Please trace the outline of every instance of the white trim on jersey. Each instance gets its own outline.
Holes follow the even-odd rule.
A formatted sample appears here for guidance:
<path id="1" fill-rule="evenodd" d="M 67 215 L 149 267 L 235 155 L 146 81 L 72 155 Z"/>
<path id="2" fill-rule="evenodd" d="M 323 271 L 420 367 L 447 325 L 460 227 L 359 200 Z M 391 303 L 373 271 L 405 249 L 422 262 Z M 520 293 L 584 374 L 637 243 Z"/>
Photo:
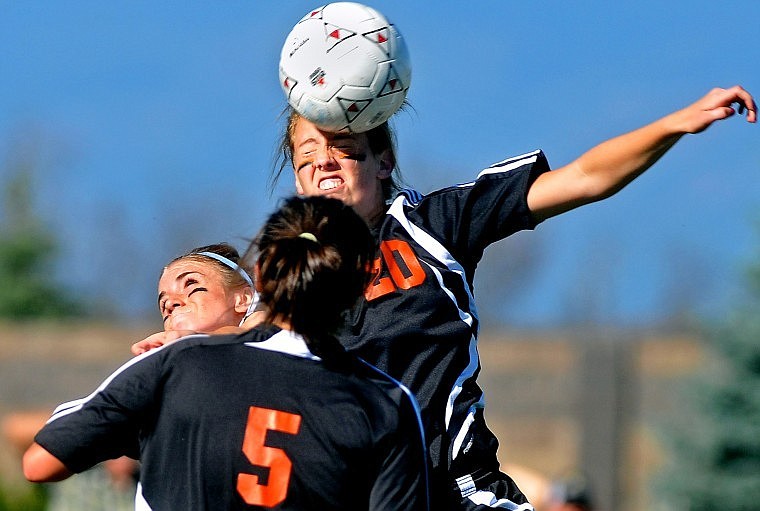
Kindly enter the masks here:
<path id="1" fill-rule="evenodd" d="M 470 314 L 460 308 L 452 292 L 444 284 L 442 276 L 437 269 L 427 265 L 435 275 L 440 287 L 456 307 L 461 320 L 473 329 L 473 318 L 477 318 L 474 298 L 467 283 L 464 269 L 461 265 L 440 242 L 423 230 L 410 222 L 404 213 L 403 207 L 409 204 L 405 195 L 400 195 L 393 203 L 388 211 L 418 244 L 445 266 L 453 273 L 459 275 L 463 283 L 463 289 L 467 292 Z M 470 342 L 470 359 L 465 369 L 459 376 L 449 394 L 445 414 L 445 428 L 449 429 L 454 403 L 461 392 L 463 382 L 472 377 L 478 369 L 478 357 L 476 345 L 476 339 L 473 335 Z M 459 439 L 460 446 L 474 418 L 474 410 L 470 409 L 462 428 L 453 436 Z M 477 404 L 483 407 L 483 397 L 482 392 Z M 459 451 L 455 450 L 452 456 L 456 457 Z"/>
<path id="2" fill-rule="evenodd" d="M 463 289 L 467 292 L 469 312 L 462 310 L 458 305 L 453 293 L 444 285 L 442 276 L 437 269 L 427 264 L 436 278 L 442 291 L 448 296 L 457 308 L 460 319 L 473 329 L 473 317 L 477 320 L 477 311 L 474 298 L 467 283 L 464 270 L 461 265 L 440 242 L 409 221 L 404 212 L 404 206 L 415 206 L 423 196 L 413 189 L 404 189 L 389 208 L 388 214 L 394 217 L 415 241 L 452 272 L 459 275 L 463 282 Z M 458 377 L 448 396 L 445 414 L 445 426 L 448 431 L 455 403 L 462 391 L 464 382 L 473 377 L 479 366 L 479 355 L 477 349 L 477 331 L 474 331 L 470 340 L 468 365 Z M 506 159 L 494 164 L 480 172 L 475 181 L 458 185 L 459 188 L 473 187 L 477 179 L 485 175 L 506 173 L 537 161 L 541 151 L 537 150 Z M 477 401 L 470 406 L 458 431 L 453 435 L 452 450 L 452 459 L 456 459 L 472 423 L 475 421 L 475 415 L 478 409 L 485 408 L 485 397 L 482 391 Z"/>
<path id="3" fill-rule="evenodd" d="M 142 486 L 140 482 L 138 482 L 136 491 L 135 500 L 135 511 L 152 511 L 151 507 L 145 499 L 142 493 Z"/>
<path id="4" fill-rule="evenodd" d="M 304 339 L 300 334 L 287 330 L 282 330 L 265 340 L 258 342 L 246 342 L 245 345 L 249 347 L 288 354 L 312 360 L 320 361 L 321 358 L 311 353 Z"/>
<path id="5" fill-rule="evenodd" d="M 456 185 L 457 188 L 464 188 L 473 186 L 476 181 L 483 176 L 492 174 L 507 173 L 524 165 L 528 164 L 532 164 L 536 162 L 541 151 L 537 150 L 535 151 L 518 156 L 509 158 L 494 164 L 481 171 L 476 177 L 476 179 L 472 181 Z"/>
<path id="6" fill-rule="evenodd" d="M 491 165 L 478 174 L 478 178 L 484 175 L 507 172 L 515 169 L 527 164 L 534 164 L 537 160 L 538 156 L 541 152 L 539 149 L 534 151 L 517 156 L 511 157 Z"/>
<path id="7" fill-rule="evenodd" d="M 475 420 L 475 413 L 477 409 L 485 408 L 485 397 L 482 391 L 479 399 L 469 407 L 467 414 L 459 430 L 453 440 L 452 447 L 452 460 L 456 458 L 459 453 L 465 437 L 471 425 Z M 470 341 L 469 350 L 469 363 L 467 368 L 465 369 L 457 380 L 455 386 L 456 395 L 450 398 L 447 408 L 447 415 L 450 409 L 453 405 L 453 399 L 461 393 L 463 383 L 468 378 L 476 371 L 479 363 L 479 355 L 477 349 L 477 339 L 472 337 Z"/>
<path id="8" fill-rule="evenodd" d="M 424 197 L 424 195 L 414 189 L 410 188 L 404 188 L 400 190 L 400 193 L 405 195 L 408 201 L 412 206 L 416 206 Z"/>
<path id="9" fill-rule="evenodd" d="M 464 382 L 471 378 L 478 369 L 479 361 L 479 356 L 477 350 L 477 338 L 471 335 L 469 347 L 469 359 L 468 364 L 464 370 L 458 376 L 448 396 L 445 414 L 445 428 L 449 428 L 455 402 L 462 390 Z M 456 459 L 457 455 L 471 424 L 475 421 L 475 410 L 485 406 L 484 396 L 481 392 L 479 399 L 470 407 L 461 427 L 454 436 L 453 444 L 452 459 Z M 436 276 L 441 288 L 456 305 L 455 298 L 449 289 L 444 286 L 441 274 L 437 269 L 425 263 Z M 472 329 L 472 317 L 464 311 L 457 307 L 461 319 Z M 474 306 L 471 294 L 470 296 L 470 307 Z"/>
<path id="10" fill-rule="evenodd" d="M 494 493 L 486 490 L 477 490 L 476 486 L 471 474 L 467 474 L 456 479 L 456 483 L 463 498 L 466 498 L 475 504 L 491 508 L 508 509 L 514 511 L 534 511 L 533 506 L 529 503 L 518 504 L 508 499 L 496 499 Z"/>
<path id="11" fill-rule="evenodd" d="M 477 491 L 474 481 L 471 474 L 466 474 L 466 475 L 456 478 L 456 483 L 459 488 L 462 497 L 467 497 L 473 494 Z"/>
<path id="12" fill-rule="evenodd" d="M 148 357 L 153 356 L 157 353 L 181 340 L 202 336 L 208 337 L 208 334 L 192 334 L 181 338 L 173 342 L 153 349 L 131 359 L 116 370 L 108 377 L 89 395 L 83 398 L 62 403 L 56 407 L 51 416 L 46 423 L 50 423 L 59 418 L 80 410 L 84 404 L 92 399 L 109 385 L 112 380 L 126 369 Z"/>
<path id="13" fill-rule="evenodd" d="M 494 493 L 485 490 L 481 490 L 466 496 L 470 501 L 477 505 L 482 505 L 490 508 L 507 509 L 511 511 L 534 511 L 534 507 L 529 503 L 518 504 L 508 499 L 496 499 Z"/>

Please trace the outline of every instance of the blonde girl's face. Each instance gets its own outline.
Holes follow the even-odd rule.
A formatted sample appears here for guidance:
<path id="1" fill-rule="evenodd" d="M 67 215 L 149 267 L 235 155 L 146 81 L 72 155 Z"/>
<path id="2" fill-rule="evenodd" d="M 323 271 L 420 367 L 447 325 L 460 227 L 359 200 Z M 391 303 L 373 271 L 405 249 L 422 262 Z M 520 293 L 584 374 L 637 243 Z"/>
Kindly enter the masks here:
<path id="1" fill-rule="evenodd" d="M 246 297 L 246 285 L 236 290 L 228 290 L 224 284 L 221 274 L 213 262 L 201 262 L 193 260 L 182 259 L 170 264 L 163 272 L 158 284 L 158 305 L 163 321 L 165 331 L 186 330 L 208 333 L 225 326 L 238 326 L 247 309 L 249 301 Z"/>

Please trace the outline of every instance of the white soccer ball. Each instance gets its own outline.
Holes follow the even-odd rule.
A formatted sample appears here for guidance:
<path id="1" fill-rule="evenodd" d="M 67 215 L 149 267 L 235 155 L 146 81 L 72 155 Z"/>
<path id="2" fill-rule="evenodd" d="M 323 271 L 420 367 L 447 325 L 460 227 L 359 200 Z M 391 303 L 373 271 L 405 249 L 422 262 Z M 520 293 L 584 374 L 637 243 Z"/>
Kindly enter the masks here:
<path id="1" fill-rule="evenodd" d="M 359 133 L 370 130 L 388 120 L 403 104 L 411 82 L 411 64 L 407 48 L 400 33 L 379 11 L 361 4 L 352 2 L 336 2 L 312 10 L 295 25 L 283 45 L 279 66 L 280 82 L 290 105 L 302 116 L 326 131 Z"/>

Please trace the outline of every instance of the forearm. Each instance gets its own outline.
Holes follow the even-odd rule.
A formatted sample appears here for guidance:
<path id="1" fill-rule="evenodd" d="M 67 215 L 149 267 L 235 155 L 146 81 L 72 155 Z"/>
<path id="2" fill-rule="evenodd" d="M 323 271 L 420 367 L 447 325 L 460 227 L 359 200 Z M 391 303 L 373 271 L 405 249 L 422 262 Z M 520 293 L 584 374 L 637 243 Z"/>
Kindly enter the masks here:
<path id="1" fill-rule="evenodd" d="M 702 132 L 715 122 L 732 116 L 735 112 L 733 105 L 738 105 L 739 112 L 747 111 L 747 121 L 756 123 L 757 113 L 755 103 L 751 95 L 739 86 L 728 89 L 714 89 L 698 101 L 643 127 L 599 144 L 568 165 L 539 176 L 528 191 L 528 205 L 537 222 L 588 203 L 609 197 L 624 187 L 660 159 L 684 134 Z"/>
<path id="2" fill-rule="evenodd" d="M 678 119 L 679 111 L 638 129 L 603 142 L 585 153 L 572 163 L 580 177 L 586 201 L 590 202 L 609 197 L 624 187 L 658 161 L 686 133 L 679 126 Z"/>
<path id="3" fill-rule="evenodd" d="M 680 138 L 684 133 L 672 128 L 673 119 L 668 116 L 641 128 L 608 140 L 588 150 L 570 164 L 539 176 L 528 191 L 528 205 L 536 221 L 541 221 L 589 203 L 604 199 L 616 193 L 649 168 L 669 150 Z"/>
<path id="4" fill-rule="evenodd" d="M 616 192 L 650 167 L 661 157 L 685 134 L 702 132 L 715 122 L 731 117 L 735 112 L 733 105 L 738 105 L 739 114 L 747 110 L 747 121 L 755 123 L 757 116 L 756 104 L 750 94 L 739 86 L 726 89 L 714 89 L 698 101 L 639 129 L 600 144 L 583 155 L 576 161 L 579 171 L 592 182 L 592 200 L 603 198 Z"/>

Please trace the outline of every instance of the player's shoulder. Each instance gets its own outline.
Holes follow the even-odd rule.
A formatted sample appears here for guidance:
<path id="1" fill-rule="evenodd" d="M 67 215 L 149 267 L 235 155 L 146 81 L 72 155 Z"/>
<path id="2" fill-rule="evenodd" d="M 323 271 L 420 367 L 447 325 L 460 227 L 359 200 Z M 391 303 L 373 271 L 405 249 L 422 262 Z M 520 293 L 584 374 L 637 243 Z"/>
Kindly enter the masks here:
<path id="1" fill-rule="evenodd" d="M 276 329 L 263 327 L 256 327 L 253 329 L 242 333 L 222 334 L 192 334 L 181 338 L 171 343 L 164 346 L 160 349 L 167 348 L 171 355 L 200 348 L 207 348 L 222 347 L 234 345 L 239 345 L 245 342 L 255 342 L 265 340 L 276 333 Z"/>
<path id="2" fill-rule="evenodd" d="M 508 157 L 483 168 L 475 175 L 474 179 L 439 188 L 424 194 L 412 188 L 403 188 L 398 191 L 389 210 L 402 206 L 408 210 L 423 209 L 426 204 L 460 200 L 459 195 L 466 193 L 479 181 L 515 177 L 522 173 L 533 176 L 551 169 L 543 150 L 537 149 L 532 151 L 517 155 Z"/>

